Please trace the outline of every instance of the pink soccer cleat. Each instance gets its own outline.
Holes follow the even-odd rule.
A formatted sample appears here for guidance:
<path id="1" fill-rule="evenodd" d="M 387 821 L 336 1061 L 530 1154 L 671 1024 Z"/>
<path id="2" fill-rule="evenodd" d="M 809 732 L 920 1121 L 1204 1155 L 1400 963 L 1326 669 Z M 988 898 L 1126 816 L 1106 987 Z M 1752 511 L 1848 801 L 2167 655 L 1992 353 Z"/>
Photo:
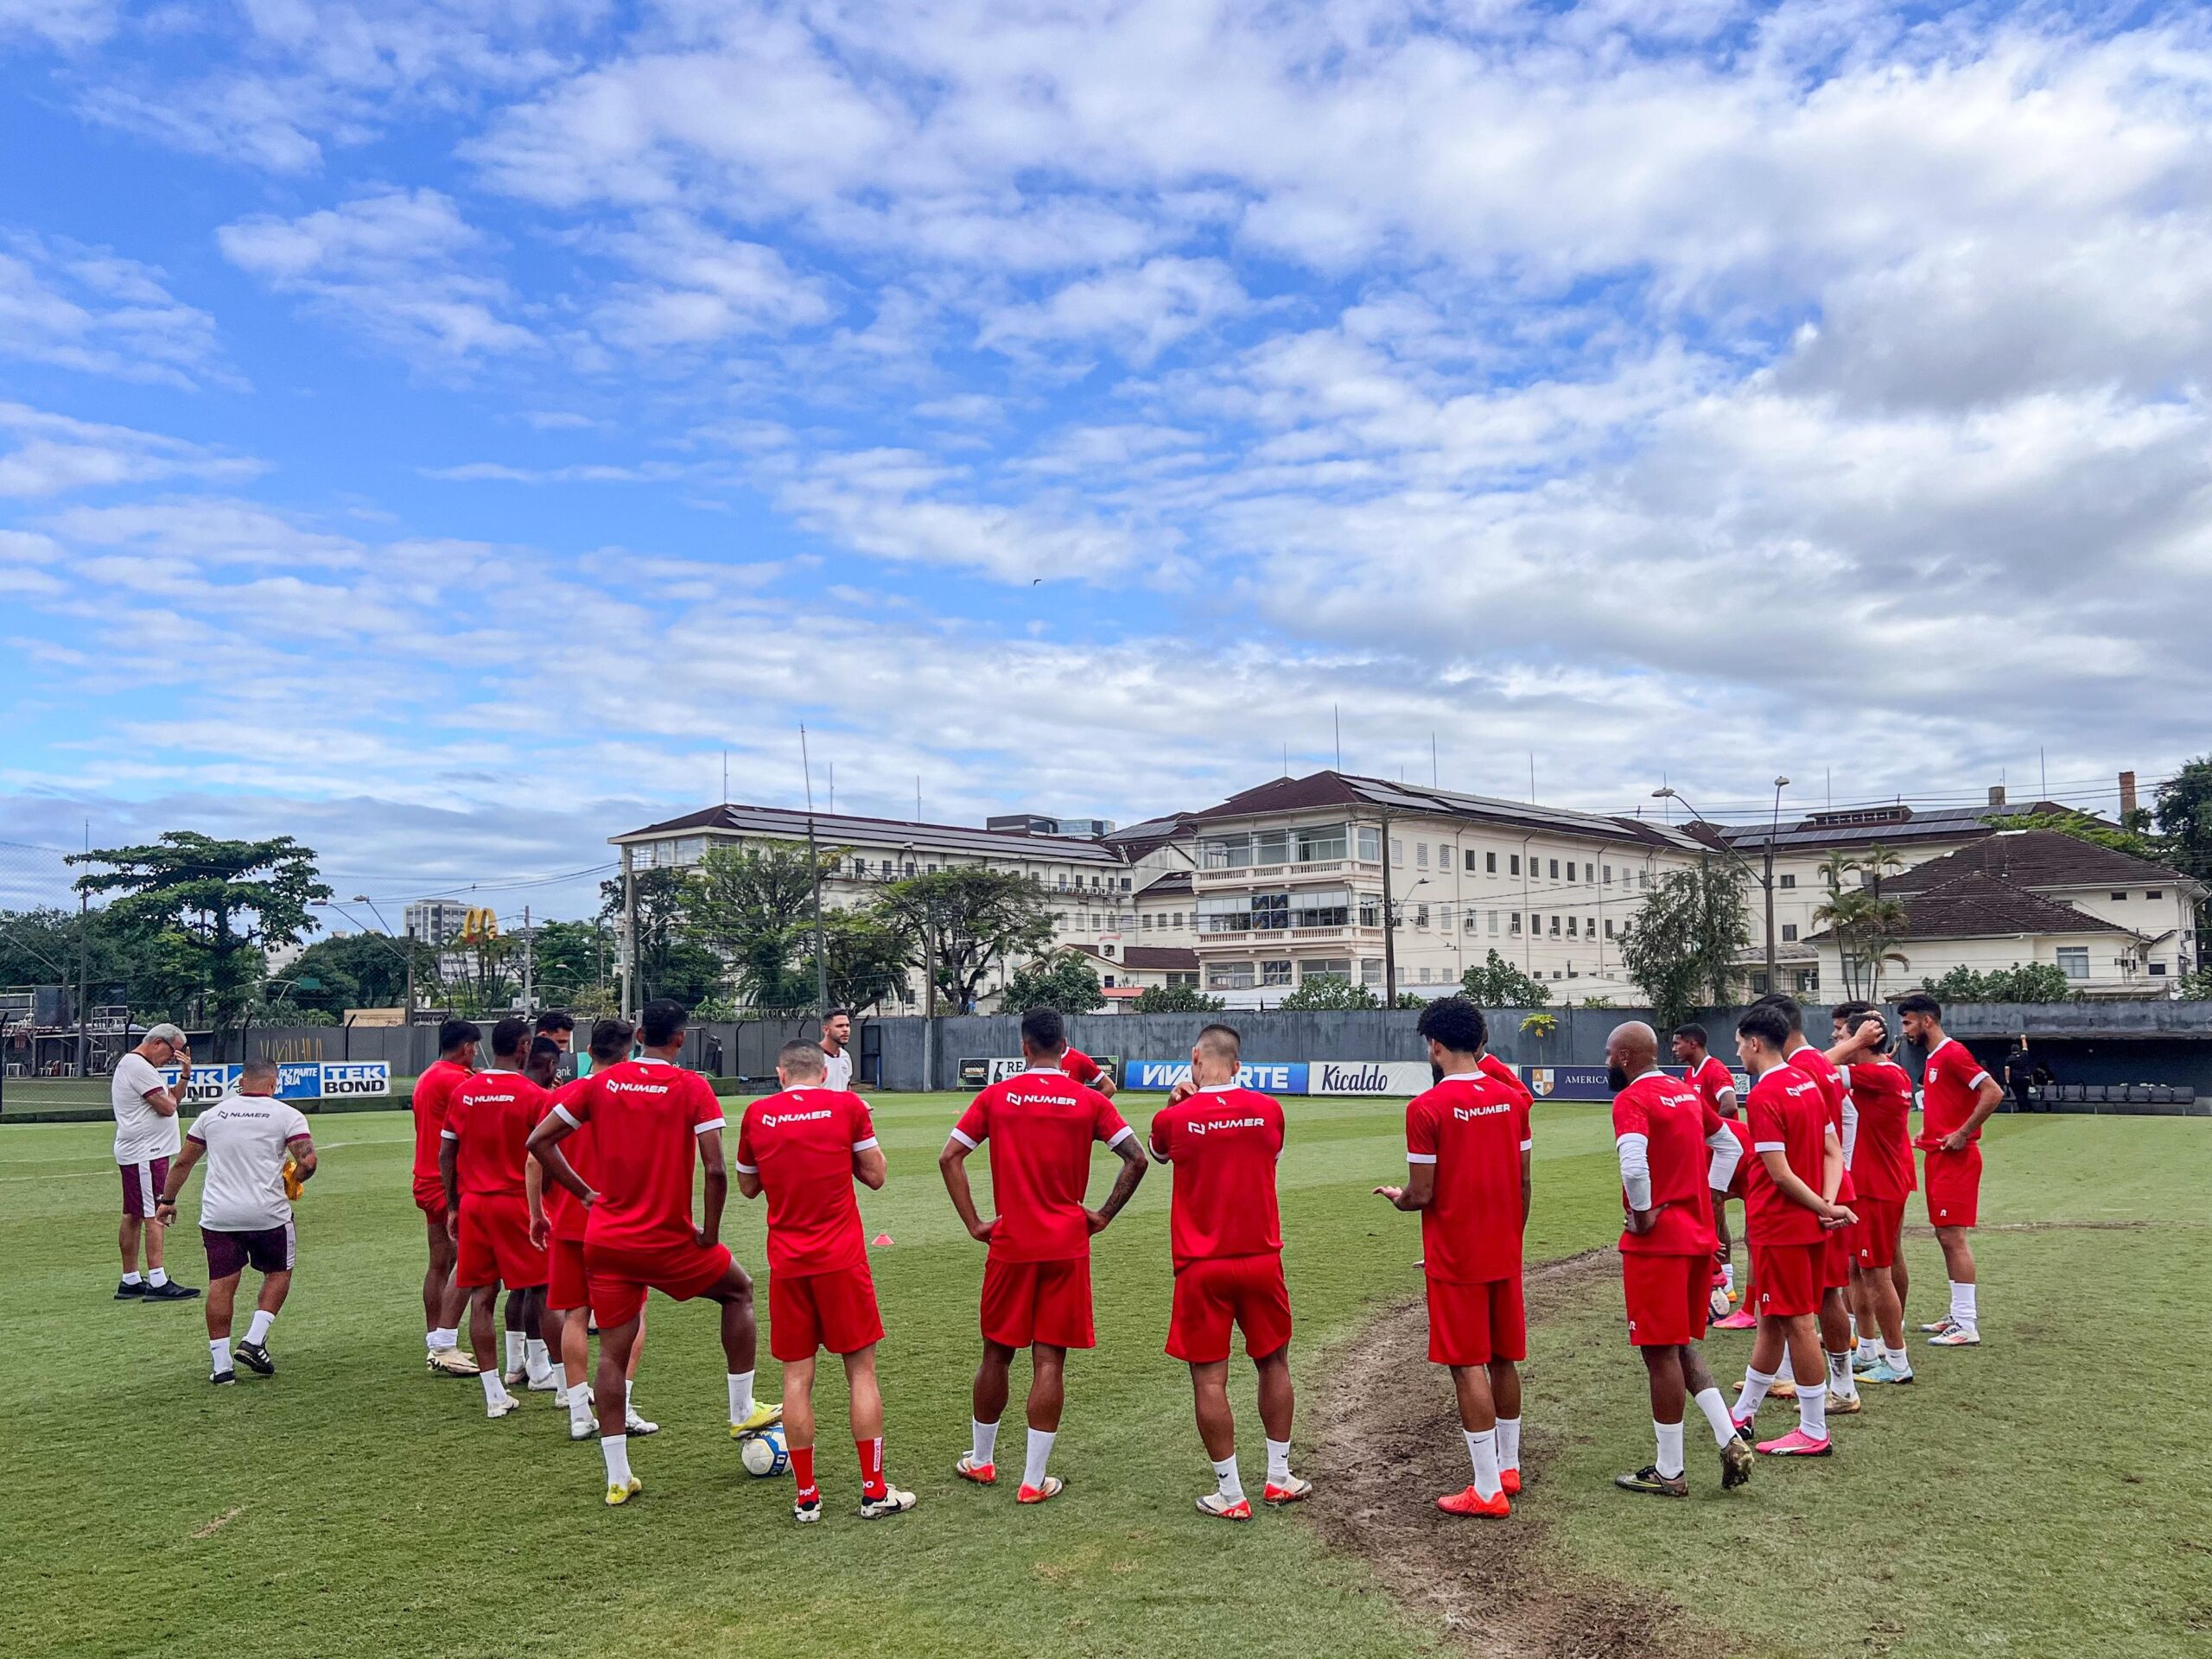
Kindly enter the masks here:
<path id="1" fill-rule="evenodd" d="M 1800 1430 L 1793 1430 L 1779 1439 L 1759 1443 L 1756 1448 L 1761 1454 L 1791 1457 L 1826 1457 L 1832 1454 L 1832 1441 L 1827 1439 L 1814 1440 Z"/>

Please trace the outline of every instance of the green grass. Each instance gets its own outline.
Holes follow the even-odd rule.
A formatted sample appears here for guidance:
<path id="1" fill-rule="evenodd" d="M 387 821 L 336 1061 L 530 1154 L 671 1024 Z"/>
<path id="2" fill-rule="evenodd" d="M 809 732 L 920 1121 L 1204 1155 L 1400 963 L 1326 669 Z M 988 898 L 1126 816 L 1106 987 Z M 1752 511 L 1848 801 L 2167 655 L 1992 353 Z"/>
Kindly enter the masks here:
<path id="1" fill-rule="evenodd" d="M 664 1433 L 633 1446 L 644 1501 L 607 1511 L 594 1446 L 572 1444 L 542 1395 L 505 1422 L 486 1423 L 474 1385 L 426 1377 L 420 1363 L 421 1224 L 407 1197 L 410 1131 L 398 1113 L 323 1119 L 324 1168 L 301 1208 L 301 1263 L 292 1302 L 271 1338 L 282 1375 L 210 1391 L 199 1309 L 111 1303 L 114 1178 L 99 1126 L 0 1128 L 0 1339 L 15 1359 L 16 1398 L 0 1446 L 0 1650 L 11 1656 L 404 1649 L 416 1655 L 569 1652 L 1075 1655 L 1195 1651 L 1365 1656 L 1440 1650 L 1441 1634 L 1385 1600 L 1362 1562 L 1332 1554 L 1294 1514 L 1229 1529 L 1190 1510 L 1207 1479 L 1182 1368 L 1162 1355 L 1169 1292 L 1160 1170 L 1096 1249 L 1099 1350 L 1075 1357 L 1057 1469 L 1071 1484 L 1065 1502 L 1031 1512 L 950 1477 L 966 1431 L 982 1253 L 957 1226 L 931 1166 L 957 1106 L 950 1096 L 887 1096 L 875 1103 L 893 1179 L 864 1201 L 885 1313 L 890 1472 L 924 1502 L 899 1522 L 861 1523 L 839 1379 L 824 1371 L 821 1469 L 830 1518 L 804 1532 L 788 1523 L 788 1484 L 745 1478 L 728 1440 L 712 1314 L 656 1301 L 638 1397 Z M 1887 1395 L 1838 1433 L 1843 1453 L 1825 1467 L 1766 1470 L 1742 1503 L 1615 1501 L 1605 1478 L 1649 1455 L 1639 1370 L 1620 1342 L 1613 1281 L 1536 1334 L 1529 1418 L 1555 1542 L 1580 1566 L 1681 1595 L 1764 1653 L 1873 1644 L 1910 1653 L 2177 1652 L 2208 1615 L 2204 1451 L 2212 1421 L 2191 1370 L 2212 1236 L 2169 1224 L 2152 1230 L 1984 1234 L 1987 1347 L 1931 1359 L 1921 1389 Z M 1299 1101 L 1282 1177 L 1301 1382 L 1383 1301 L 1417 1292 L 1417 1227 L 1366 1193 L 1403 1166 L 1395 1103 Z M 2212 1125 L 2162 1120 L 2005 1119 L 1990 1135 L 1989 1218 L 2201 1219 Z M 1606 1243 L 1617 1213 L 1607 1128 L 1597 1108 L 1540 1106 L 1533 1258 Z M 728 1236 L 743 1261 L 760 1261 L 759 1208 L 738 1205 Z M 1242 1377 L 1236 1393 L 1248 1474 L 1258 1475 L 1258 1426 Z M 1942 1289 L 1932 1244 L 1914 1251 L 1929 1306 Z M 200 1281 L 196 1236 L 181 1230 L 175 1264 Z M 2171 1357 L 2135 1357 L 2145 1330 Z"/>

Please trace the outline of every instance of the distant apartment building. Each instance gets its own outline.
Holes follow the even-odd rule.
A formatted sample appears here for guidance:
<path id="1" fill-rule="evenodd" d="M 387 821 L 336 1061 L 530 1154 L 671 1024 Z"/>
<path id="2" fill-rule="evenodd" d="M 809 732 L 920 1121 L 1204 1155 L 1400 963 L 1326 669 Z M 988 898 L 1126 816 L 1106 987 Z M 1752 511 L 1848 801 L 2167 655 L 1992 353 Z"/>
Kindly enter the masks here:
<path id="1" fill-rule="evenodd" d="M 463 931 L 469 906 L 445 899 L 413 902 L 404 907 L 403 926 L 407 938 L 442 948 L 457 942 Z"/>

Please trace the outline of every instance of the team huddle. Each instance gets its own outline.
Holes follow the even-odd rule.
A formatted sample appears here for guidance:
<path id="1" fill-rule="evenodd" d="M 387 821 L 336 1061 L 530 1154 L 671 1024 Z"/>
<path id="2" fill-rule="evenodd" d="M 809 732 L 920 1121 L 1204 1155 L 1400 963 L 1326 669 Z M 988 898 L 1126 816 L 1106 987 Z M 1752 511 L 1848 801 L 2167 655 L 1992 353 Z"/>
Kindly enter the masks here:
<path id="1" fill-rule="evenodd" d="M 917 1497 L 887 1482 L 875 1349 L 884 1334 L 855 1186 L 881 1187 L 887 1171 L 867 1103 L 851 1091 L 842 1011 L 777 1055 L 779 1091 L 745 1107 L 728 1160 L 724 1107 L 705 1078 L 680 1066 L 686 1011 L 662 1000 L 630 1021 L 602 1018 L 566 1082 L 567 1019 L 500 1020 L 480 1069 L 478 1027 L 453 1020 L 415 1093 L 414 1193 L 429 1241 L 423 1292 L 429 1369 L 480 1378 L 489 1419 L 517 1410 L 512 1383 L 555 1394 L 575 1439 L 599 1438 L 610 1506 L 637 1497 L 630 1440 L 656 1433 L 632 1397 L 650 1292 L 719 1305 L 730 1427 L 752 1467 L 791 1468 L 796 1522 L 820 1520 L 812 1382 L 823 1351 L 844 1364 L 864 1519 L 909 1512 Z M 1806 1040 L 1797 1003 L 1777 995 L 1756 1002 L 1738 1023 L 1737 1053 L 1753 1078 L 1739 1116 L 1732 1075 L 1689 1025 L 1672 1039 L 1686 1078 L 1662 1072 L 1651 1027 L 1622 1024 L 1606 1049 L 1624 1222 L 1619 1244 L 1630 1338 L 1646 1368 L 1657 1456 L 1617 1485 L 1655 1496 L 1687 1497 L 1683 1422 L 1694 1401 L 1715 1437 L 1724 1489 L 1744 1484 L 1759 1453 L 1828 1456 L 1827 1415 L 1861 1410 L 1858 1382 L 1909 1383 L 1898 1237 L 1914 1175 L 1911 1088 L 1879 1009 L 1845 1004 L 1825 1052 Z M 1067 1043 L 1059 1014 L 1034 1008 L 1020 1022 L 1025 1070 L 984 1088 L 954 1124 L 938 1161 L 950 1201 L 970 1236 L 986 1247 L 969 1442 L 954 1473 L 990 1488 L 1014 1354 L 1033 1356 L 1017 1503 L 1046 1503 L 1065 1490 L 1049 1465 L 1065 1404 L 1068 1351 L 1095 1347 L 1090 1244 L 1135 1195 L 1150 1158 L 1173 1169 L 1168 1237 L 1174 1282 L 1166 1353 L 1190 1367 L 1198 1427 L 1217 1483 L 1196 1504 L 1206 1516 L 1249 1522 L 1226 1381 L 1236 1334 L 1255 1370 L 1267 1452 L 1263 1504 L 1301 1502 L 1313 1486 L 1291 1471 L 1293 1319 L 1276 1191 L 1286 1116 L 1275 1099 L 1243 1086 L 1238 1033 L 1212 1023 L 1198 1033 L 1190 1071 L 1141 1140 L 1113 1104 L 1111 1077 Z M 1503 1519 L 1521 1488 L 1523 1236 L 1531 1199 L 1532 1096 L 1514 1069 L 1491 1055 L 1483 1012 L 1459 996 L 1430 1002 L 1417 1026 L 1438 1081 L 1406 1108 L 1406 1183 L 1374 1191 L 1421 1219 L 1431 1361 L 1451 1370 L 1472 1478 L 1436 1502 L 1447 1515 Z M 217 1382 L 229 1379 L 229 1307 L 245 1265 L 264 1272 L 261 1307 L 240 1357 L 273 1371 L 264 1338 L 290 1280 L 290 1199 L 315 1166 L 304 1118 L 273 1100 L 274 1067 L 247 1066 L 241 1096 L 198 1118 L 158 1200 L 163 1224 L 201 1150 L 212 1159 L 202 1223 L 215 1289 L 207 1311 Z M 1979 1343 L 1973 1254 L 1982 1125 L 2003 1092 L 1941 1028 L 1941 1007 L 1917 993 L 1897 1003 L 1906 1035 L 1925 1048 L 1925 1197 L 1951 1278 L 1951 1313 L 1926 1330 L 1943 1347 Z M 734 1168 L 741 1198 L 766 1199 L 771 1352 L 782 1366 L 784 1401 L 756 1399 L 753 1282 L 719 1237 Z M 1726 1403 L 1700 1347 L 1713 1320 L 1757 1332 L 1738 1402 Z M 1751 1272 L 1737 1313 L 1726 1205 L 1743 1202 Z M 1752 1426 L 1765 1399 L 1795 1394 L 1797 1428 L 1761 1441 Z M 1110 1191 L 1088 1205 L 1092 1147 L 1103 1142 L 1120 1160 Z M 978 1210 L 966 1160 L 988 1145 L 994 1215 Z M 492 1357 L 500 1291 L 509 1293 L 507 1369 Z M 474 1353 L 458 1346 L 464 1308 Z"/>

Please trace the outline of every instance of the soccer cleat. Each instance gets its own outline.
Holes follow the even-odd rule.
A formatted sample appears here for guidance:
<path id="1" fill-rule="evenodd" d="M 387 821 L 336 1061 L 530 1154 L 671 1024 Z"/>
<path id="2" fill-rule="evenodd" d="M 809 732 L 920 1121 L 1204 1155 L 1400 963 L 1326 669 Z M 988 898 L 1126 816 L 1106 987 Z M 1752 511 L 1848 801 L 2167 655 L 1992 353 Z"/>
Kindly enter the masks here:
<path id="1" fill-rule="evenodd" d="M 569 1427 L 569 1435 L 572 1441 L 582 1441 L 591 1438 L 597 1433 L 595 1422 L 590 1420 L 577 1421 L 572 1418 Z"/>
<path id="2" fill-rule="evenodd" d="M 1948 1314 L 1936 1321 L 1920 1325 L 1918 1328 L 1923 1333 L 1937 1334 L 1950 1331 L 1956 1326 L 1957 1321 Z"/>
<path id="3" fill-rule="evenodd" d="M 818 1493 L 810 1498 L 795 1499 L 792 1507 L 792 1517 L 797 1523 L 810 1524 L 818 1522 L 823 1516 L 823 1508 Z"/>
<path id="4" fill-rule="evenodd" d="M 1740 1307 L 1723 1318 L 1711 1321 L 1711 1329 L 1734 1331 L 1756 1329 L 1758 1323 L 1757 1317 L 1746 1310 Z"/>
<path id="5" fill-rule="evenodd" d="M 556 1374 L 550 1370 L 536 1380 L 525 1378 L 526 1390 L 531 1392 L 546 1392 L 559 1393 L 563 1391 L 564 1385 Z"/>
<path id="6" fill-rule="evenodd" d="M 1756 1436 L 1752 1419 L 1736 1420 L 1732 1418 L 1735 1433 L 1735 1438 L 1738 1444 L 1751 1446 L 1756 1444 Z"/>
<path id="7" fill-rule="evenodd" d="M 471 1354 L 454 1347 L 428 1351 L 426 1357 L 426 1370 L 434 1376 L 465 1376 L 472 1378 L 479 1375 L 479 1370 Z"/>
<path id="8" fill-rule="evenodd" d="M 1195 1502 L 1196 1510 L 1202 1515 L 1234 1522 L 1249 1522 L 1253 1515 L 1249 1498 L 1241 1498 L 1232 1502 L 1217 1491 L 1199 1497 Z"/>
<path id="9" fill-rule="evenodd" d="M 1872 1370 L 1861 1375 L 1859 1379 L 1862 1382 L 1871 1384 L 1911 1384 L 1915 1380 L 1915 1375 L 1909 1367 L 1902 1370 L 1895 1370 L 1885 1361 L 1878 1361 Z"/>
<path id="10" fill-rule="evenodd" d="M 1311 1496 L 1314 1487 L 1310 1480 L 1292 1475 L 1284 1484 L 1268 1481 L 1263 1488 L 1263 1503 L 1274 1507 L 1303 1501 Z"/>
<path id="11" fill-rule="evenodd" d="M 1616 1487 L 1627 1491 L 1666 1497 L 1687 1498 L 1690 1493 L 1686 1479 L 1683 1476 L 1666 1477 L 1655 1465 L 1647 1465 L 1632 1474 L 1618 1475 L 1613 1478 Z"/>
<path id="12" fill-rule="evenodd" d="M 186 1287 L 171 1279 L 158 1287 L 149 1284 L 143 1294 L 143 1300 L 149 1301 L 166 1301 L 198 1299 L 202 1293 L 198 1287 Z"/>
<path id="13" fill-rule="evenodd" d="M 1471 1484 L 1460 1491 L 1444 1495 L 1436 1500 L 1436 1507 L 1444 1513 L 1460 1516 L 1497 1519 L 1509 1518 L 1511 1514 L 1510 1501 L 1502 1490 L 1486 1500 L 1478 1497 Z"/>
<path id="14" fill-rule="evenodd" d="M 756 1402 L 753 1410 L 741 1423 L 733 1423 L 730 1427 L 730 1436 L 734 1440 L 745 1439 L 779 1422 L 784 1411 L 780 1403 Z"/>
<path id="15" fill-rule="evenodd" d="M 1978 1346 L 1980 1343 L 1977 1327 L 1961 1324 L 1957 1324 L 1930 1337 L 1928 1346 L 1960 1347 Z"/>
<path id="16" fill-rule="evenodd" d="M 1767 1397 L 1780 1400 L 1795 1400 L 1798 1389 L 1794 1381 L 1778 1378 L 1770 1384 L 1767 1392 Z M 1732 1391 L 1738 1395 L 1742 1394 L 1745 1384 L 1739 1380 L 1731 1384 Z"/>
<path id="17" fill-rule="evenodd" d="M 1065 1483 L 1059 1477 L 1046 1474 L 1040 1487 L 1023 1484 L 1017 1491 L 1017 1502 L 1023 1504 L 1034 1504 L 1045 1503 L 1058 1496 L 1065 1489 Z"/>
<path id="18" fill-rule="evenodd" d="M 235 1371 L 231 1369 L 212 1373 L 209 1380 L 211 1384 L 215 1385 L 234 1384 L 237 1380 Z"/>
<path id="19" fill-rule="evenodd" d="M 658 1433 L 660 1425 L 644 1418 L 632 1408 L 626 1408 L 626 1434 L 632 1436 L 649 1436 Z"/>
<path id="20" fill-rule="evenodd" d="M 962 1455 L 956 1465 L 955 1473 L 962 1479 L 982 1485 L 995 1484 L 995 1468 L 994 1463 L 975 1463 L 972 1452 Z"/>
<path id="21" fill-rule="evenodd" d="M 486 1414 L 488 1420 L 498 1420 L 513 1413 L 519 1408 L 520 1402 L 512 1395 L 503 1395 L 499 1399 L 487 1402 Z"/>
<path id="22" fill-rule="evenodd" d="M 1731 1490 L 1746 1484 L 1750 1480 L 1755 1459 L 1750 1444 L 1740 1436 L 1732 1436 L 1727 1445 L 1720 1449 L 1723 1490 Z"/>
<path id="23" fill-rule="evenodd" d="M 1500 1473 L 1502 1489 L 1508 1497 L 1518 1496 L 1522 1489 L 1521 1471 L 1517 1467 L 1508 1469 L 1501 1469 Z"/>
<path id="24" fill-rule="evenodd" d="M 874 1498 L 862 1497 L 858 1512 L 862 1519 L 876 1519 L 908 1512 L 917 1506 L 918 1500 L 915 1494 L 887 1484 L 884 1495 Z"/>
<path id="25" fill-rule="evenodd" d="M 511 1389 L 525 1383 L 526 1372 L 521 1368 L 512 1368 L 502 1370 L 501 1377 L 502 1384 Z"/>
<path id="26" fill-rule="evenodd" d="M 264 1376 L 274 1376 L 276 1370 L 273 1359 L 263 1344 L 250 1342 L 240 1342 L 234 1351 L 235 1357 L 257 1373 Z"/>
<path id="27" fill-rule="evenodd" d="M 1878 1354 L 1868 1358 L 1854 1354 L 1851 1366 L 1853 1375 L 1862 1377 L 1878 1367 L 1881 1363 Z"/>
<path id="28" fill-rule="evenodd" d="M 642 1480 L 633 1475 L 625 1483 L 609 1483 L 606 1490 L 605 1503 L 609 1506 L 620 1506 L 639 1494 L 642 1489 Z"/>
<path id="29" fill-rule="evenodd" d="M 114 1300 L 131 1300 L 141 1299 L 144 1296 L 147 1287 L 143 1280 L 135 1284 L 120 1280 L 114 1294 Z"/>
<path id="30" fill-rule="evenodd" d="M 1833 1444 L 1828 1439 L 1813 1440 L 1800 1430 L 1794 1429 L 1783 1437 L 1758 1444 L 1757 1450 L 1762 1454 L 1776 1456 L 1825 1457 L 1831 1455 Z"/>
<path id="31" fill-rule="evenodd" d="M 1827 1414 L 1856 1414 L 1863 1411 L 1863 1401 L 1856 1392 L 1847 1396 L 1838 1394 L 1831 1389 L 1827 1396 L 1826 1411 Z"/>

